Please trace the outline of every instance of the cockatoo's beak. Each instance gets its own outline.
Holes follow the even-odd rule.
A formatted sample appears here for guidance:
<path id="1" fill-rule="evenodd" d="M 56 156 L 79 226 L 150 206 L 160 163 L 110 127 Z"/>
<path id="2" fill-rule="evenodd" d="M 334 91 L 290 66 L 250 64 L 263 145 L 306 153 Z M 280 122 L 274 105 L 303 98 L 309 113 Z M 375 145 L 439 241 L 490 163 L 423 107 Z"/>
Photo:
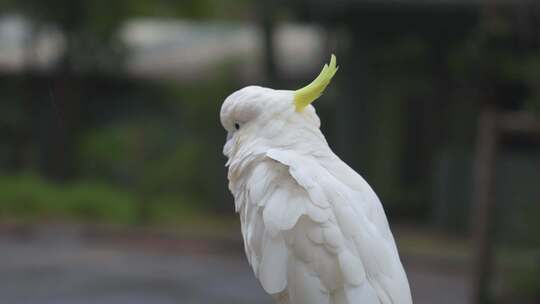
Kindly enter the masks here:
<path id="1" fill-rule="evenodd" d="M 331 60 L 329 65 L 325 64 L 321 72 L 315 80 L 308 85 L 294 92 L 294 101 L 296 112 L 302 112 L 304 109 L 306 107 L 320 96 L 321 96 L 327 86 L 339 68 L 336 65 L 336 58 L 334 54 L 331 55 Z"/>
<path id="2" fill-rule="evenodd" d="M 231 151 L 233 146 L 232 133 L 233 132 L 228 132 L 226 138 L 226 142 L 223 148 L 223 154 L 229 158 L 228 163 L 227 161 L 226 165 L 227 167 L 231 159 L 230 156 Z"/>

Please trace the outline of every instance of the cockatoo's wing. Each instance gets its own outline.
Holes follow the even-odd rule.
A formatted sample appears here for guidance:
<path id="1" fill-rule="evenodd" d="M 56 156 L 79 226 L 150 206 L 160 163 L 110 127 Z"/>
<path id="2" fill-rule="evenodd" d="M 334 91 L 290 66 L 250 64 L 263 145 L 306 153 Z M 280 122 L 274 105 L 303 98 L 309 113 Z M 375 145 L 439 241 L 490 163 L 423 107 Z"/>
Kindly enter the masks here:
<path id="1" fill-rule="evenodd" d="M 270 150 L 260 159 L 254 160 L 234 184 L 235 201 L 240 214 L 245 247 L 249 262 L 265 290 L 283 303 L 300 304 L 333 304 L 412 303 L 407 279 L 404 272 L 380 202 L 367 183 L 357 174 L 336 157 L 331 157 L 322 161 L 312 156 L 298 155 L 294 152 L 281 150 Z"/>

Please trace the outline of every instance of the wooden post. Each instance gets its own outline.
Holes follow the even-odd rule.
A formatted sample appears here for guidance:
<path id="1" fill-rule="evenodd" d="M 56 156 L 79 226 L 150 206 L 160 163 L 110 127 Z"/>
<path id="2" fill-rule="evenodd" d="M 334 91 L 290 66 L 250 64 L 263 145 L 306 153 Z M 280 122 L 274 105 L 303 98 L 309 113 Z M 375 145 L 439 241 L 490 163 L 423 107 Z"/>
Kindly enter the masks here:
<path id="1" fill-rule="evenodd" d="M 493 194 L 495 174 L 495 160 L 497 153 L 498 138 L 497 121 L 497 110 L 492 107 L 487 107 L 481 111 L 478 125 L 474 165 L 473 196 L 473 209 L 471 222 L 473 246 L 474 246 L 472 303 L 477 304 L 484 303 L 488 300 L 489 280 L 491 274 L 493 253 L 491 241 L 493 222 L 492 216 L 494 211 L 495 203 Z"/>
<path id="2" fill-rule="evenodd" d="M 267 85 L 271 87 L 276 85 L 277 77 L 277 72 L 275 60 L 275 48 L 274 35 L 275 31 L 274 16 L 274 8 L 275 4 L 271 1 L 259 0 L 259 17 L 263 40 L 263 62 L 265 81 Z"/>

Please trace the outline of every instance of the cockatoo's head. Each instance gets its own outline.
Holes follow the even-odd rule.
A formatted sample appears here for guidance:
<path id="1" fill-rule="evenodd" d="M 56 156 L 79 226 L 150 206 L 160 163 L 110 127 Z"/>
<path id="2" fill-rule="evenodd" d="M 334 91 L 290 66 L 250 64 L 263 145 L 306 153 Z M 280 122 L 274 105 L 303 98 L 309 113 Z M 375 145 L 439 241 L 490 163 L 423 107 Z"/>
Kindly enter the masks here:
<path id="1" fill-rule="evenodd" d="M 329 65 L 325 65 L 317 78 L 307 86 L 296 91 L 286 90 L 277 90 L 256 86 L 249 86 L 239 90 L 227 97 L 222 106 L 220 116 L 221 122 L 227 133 L 227 141 L 224 148 L 224 154 L 230 157 L 233 150 L 237 150 L 238 146 L 248 141 L 259 140 L 269 142 L 277 141 L 283 143 L 284 138 L 295 139 L 294 132 L 311 128 L 318 130 L 320 122 L 311 103 L 321 95 L 338 69 L 336 65 L 336 59 L 333 54 Z"/>

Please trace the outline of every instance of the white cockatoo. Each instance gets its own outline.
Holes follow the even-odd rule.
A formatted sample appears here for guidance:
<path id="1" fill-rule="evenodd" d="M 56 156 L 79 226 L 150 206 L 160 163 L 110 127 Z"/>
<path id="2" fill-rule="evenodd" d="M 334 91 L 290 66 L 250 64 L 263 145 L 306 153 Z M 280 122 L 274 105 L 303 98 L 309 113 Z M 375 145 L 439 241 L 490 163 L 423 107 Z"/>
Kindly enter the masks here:
<path id="1" fill-rule="evenodd" d="M 296 91 L 271 89 L 257 86 L 248 86 L 228 96 L 222 106 L 220 115 L 221 123 L 228 133 L 224 153 L 227 157 L 229 188 L 234 196 L 236 210 L 239 214 L 246 255 L 253 270 L 265 291 L 273 297 L 277 303 L 304 304 L 369 304 L 382 303 L 405 304 L 412 303 L 409 285 L 381 202 L 365 180 L 332 152 L 320 130 L 320 121 L 311 103 L 321 95 L 337 70 L 335 56 L 332 54 L 330 65 L 325 65 L 319 76 L 309 85 Z"/>

